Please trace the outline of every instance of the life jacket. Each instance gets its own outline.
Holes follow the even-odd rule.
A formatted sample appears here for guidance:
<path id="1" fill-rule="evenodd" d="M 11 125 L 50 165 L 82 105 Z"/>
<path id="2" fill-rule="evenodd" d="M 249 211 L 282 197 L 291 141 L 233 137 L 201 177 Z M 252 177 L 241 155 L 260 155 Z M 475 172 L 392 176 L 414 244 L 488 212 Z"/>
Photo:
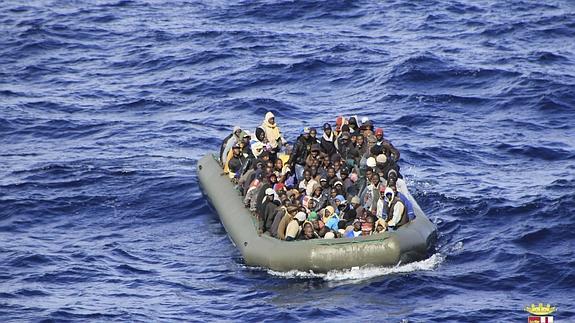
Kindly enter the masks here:
<path id="1" fill-rule="evenodd" d="M 387 219 L 387 223 L 388 222 L 393 218 L 394 209 L 396 205 L 398 202 L 402 203 L 404 207 L 402 213 L 401 218 L 397 224 L 393 227 L 396 229 L 409 222 L 409 219 L 407 215 L 407 207 L 403 201 L 398 197 L 396 196 L 391 204 L 389 208 Z"/>

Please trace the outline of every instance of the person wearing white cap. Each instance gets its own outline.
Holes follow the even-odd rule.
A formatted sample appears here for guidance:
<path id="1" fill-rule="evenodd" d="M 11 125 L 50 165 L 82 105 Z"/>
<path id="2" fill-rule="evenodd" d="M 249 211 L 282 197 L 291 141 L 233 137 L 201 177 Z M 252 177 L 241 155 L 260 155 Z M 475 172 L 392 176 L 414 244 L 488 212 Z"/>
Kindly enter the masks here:
<path id="1" fill-rule="evenodd" d="M 295 240 L 298 236 L 301 230 L 301 225 L 305 221 L 307 217 L 306 213 L 300 211 L 296 214 L 292 220 L 288 225 L 286 229 L 286 241 L 291 241 Z"/>
<path id="2" fill-rule="evenodd" d="M 271 227 L 273 223 L 274 215 L 278 206 L 274 202 L 276 195 L 275 191 L 271 188 L 267 188 L 265 191 L 265 196 L 258 210 L 259 227 L 261 232 L 267 232 Z"/>

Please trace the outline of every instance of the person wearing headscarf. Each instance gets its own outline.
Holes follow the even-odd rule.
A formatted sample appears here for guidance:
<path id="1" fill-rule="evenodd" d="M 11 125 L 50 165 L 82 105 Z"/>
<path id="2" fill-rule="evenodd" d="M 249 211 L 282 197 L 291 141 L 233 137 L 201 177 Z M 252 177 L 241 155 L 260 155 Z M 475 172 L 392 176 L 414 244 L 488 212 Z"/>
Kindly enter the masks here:
<path id="1" fill-rule="evenodd" d="M 281 146 L 287 143 L 281 134 L 279 126 L 277 126 L 274 114 L 270 111 L 271 112 L 267 112 L 262 123 L 260 127 L 264 130 L 266 138 L 272 150 L 273 156 L 275 157 L 277 153 L 280 150 Z M 272 158 L 273 161 L 276 158 Z"/>
<path id="2" fill-rule="evenodd" d="M 223 141 L 221 145 L 220 150 L 219 159 L 222 165 L 223 166 L 233 145 L 240 142 L 241 140 L 241 136 L 242 130 L 239 126 L 235 126 L 233 129 L 232 133 L 227 136 Z"/>
<path id="3" fill-rule="evenodd" d="M 384 191 L 384 196 L 385 205 L 387 216 L 386 220 L 389 228 L 395 230 L 400 227 L 408 223 L 409 219 L 407 213 L 407 209 L 404 203 L 395 193 L 392 188 L 388 187 Z"/>

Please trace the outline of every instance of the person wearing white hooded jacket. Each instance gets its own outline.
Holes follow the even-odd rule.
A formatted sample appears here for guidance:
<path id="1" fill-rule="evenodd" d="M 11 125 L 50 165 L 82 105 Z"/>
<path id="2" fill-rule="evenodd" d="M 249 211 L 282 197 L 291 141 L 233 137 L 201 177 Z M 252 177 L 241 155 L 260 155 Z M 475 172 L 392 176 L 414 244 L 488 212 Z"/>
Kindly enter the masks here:
<path id="1" fill-rule="evenodd" d="M 283 137 L 280 131 L 280 129 L 277 125 L 275 121 L 275 116 L 271 111 L 266 113 L 265 117 L 260 127 L 264 130 L 267 139 L 272 149 L 278 153 L 280 145 L 286 144 L 287 142 Z"/>
<path id="2" fill-rule="evenodd" d="M 385 218 L 387 222 L 388 228 L 394 230 L 405 224 L 409 222 L 409 219 L 407 213 L 407 208 L 404 203 L 395 193 L 391 187 L 386 187 L 384 192 L 384 196 L 378 200 L 377 207 L 377 216 L 383 219 L 386 214 Z"/>

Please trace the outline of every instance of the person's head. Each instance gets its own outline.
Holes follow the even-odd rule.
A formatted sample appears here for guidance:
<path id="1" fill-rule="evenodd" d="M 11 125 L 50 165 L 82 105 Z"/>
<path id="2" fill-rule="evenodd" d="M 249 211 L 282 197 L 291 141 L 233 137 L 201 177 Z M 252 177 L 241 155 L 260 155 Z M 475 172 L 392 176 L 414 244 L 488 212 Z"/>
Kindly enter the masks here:
<path id="1" fill-rule="evenodd" d="M 369 235 L 372 233 L 373 229 L 374 222 L 374 218 L 373 216 L 369 216 L 365 219 L 367 220 L 361 225 L 362 233 L 362 235 Z"/>
<path id="2" fill-rule="evenodd" d="M 321 154 L 320 157 L 322 164 L 323 167 L 325 168 L 329 167 L 329 166 L 331 162 L 329 156 L 330 155 L 325 154 Z"/>
<path id="3" fill-rule="evenodd" d="M 348 124 L 350 128 L 355 130 L 358 126 L 356 117 L 354 116 L 353 116 L 349 118 Z"/>
<path id="4" fill-rule="evenodd" d="M 270 111 L 271 112 L 267 112 L 265 118 L 267 122 L 271 125 L 274 125 L 275 123 L 275 115 Z"/>
<path id="5" fill-rule="evenodd" d="M 313 224 L 309 222 L 305 222 L 303 226 L 303 233 L 306 238 L 312 238 L 313 236 L 314 231 Z"/>
<path id="6" fill-rule="evenodd" d="M 235 126 L 233 130 L 233 134 L 237 137 L 239 137 L 242 131 L 242 130 L 239 126 Z"/>
<path id="7" fill-rule="evenodd" d="M 308 201 L 307 206 L 307 208 L 311 210 L 312 209 L 314 209 L 316 205 L 316 201 L 314 199 L 310 198 Z"/>
<path id="8" fill-rule="evenodd" d="M 323 177 L 320 180 L 320 185 L 322 189 L 326 189 L 324 188 L 328 187 L 328 183 L 327 178 Z"/>
<path id="9" fill-rule="evenodd" d="M 340 170 L 340 177 L 342 181 L 345 181 L 345 178 L 346 180 L 349 174 L 349 170 L 345 167 Z"/>
<path id="10" fill-rule="evenodd" d="M 383 139 L 384 133 L 383 129 L 381 128 L 377 128 L 375 131 L 375 136 L 379 142 L 380 141 Z"/>
<path id="11" fill-rule="evenodd" d="M 374 185 L 378 185 L 380 180 L 380 178 L 378 174 L 377 173 L 373 173 L 371 176 L 371 183 Z"/>
<path id="12" fill-rule="evenodd" d="M 315 139 L 317 136 L 317 132 L 316 128 L 311 127 L 309 133 L 310 133 L 310 137 Z"/>
<path id="13" fill-rule="evenodd" d="M 398 176 L 397 171 L 393 169 L 389 170 L 387 175 L 389 180 L 394 179 L 396 182 L 398 178 Z"/>
<path id="14" fill-rule="evenodd" d="M 357 209 L 360 205 L 360 200 L 358 196 L 353 196 L 351 200 L 351 204 L 354 209 Z"/>
<path id="15" fill-rule="evenodd" d="M 315 144 L 311 146 L 311 154 L 312 158 L 317 159 L 320 153 L 320 146 L 317 144 Z"/>
<path id="16" fill-rule="evenodd" d="M 353 227 L 354 231 L 360 231 L 361 229 L 361 221 L 359 219 L 355 219 L 353 223 Z"/>
<path id="17" fill-rule="evenodd" d="M 330 192 L 330 196 L 333 198 L 335 198 L 338 194 L 338 192 L 336 188 L 334 187 L 335 188 L 331 188 Z"/>
<path id="18" fill-rule="evenodd" d="M 386 229 L 386 225 L 383 219 L 379 219 L 375 224 L 375 231 L 379 233 L 384 232 Z"/>
<path id="19" fill-rule="evenodd" d="M 313 159 L 312 163 L 312 167 L 316 168 L 317 169 L 320 165 L 320 160 L 318 159 Z"/>
<path id="20" fill-rule="evenodd" d="M 336 176 L 336 172 L 334 167 L 329 167 L 327 170 L 327 174 L 328 178 L 334 178 Z"/>
<path id="21" fill-rule="evenodd" d="M 371 168 L 367 168 L 369 169 L 366 169 L 365 174 L 367 179 L 371 180 L 371 178 L 373 174 L 373 170 Z"/>
<path id="22" fill-rule="evenodd" d="M 334 163 L 333 167 L 336 173 L 341 169 L 341 163 L 339 162 L 334 162 Z"/>
<path id="23" fill-rule="evenodd" d="M 315 187 L 314 185 L 314 189 L 313 196 L 316 197 L 320 197 L 322 193 L 322 187 L 320 185 L 316 185 Z"/>
<path id="24" fill-rule="evenodd" d="M 308 140 L 310 136 L 310 129 L 308 127 L 304 127 L 302 131 L 302 134 L 305 139 Z"/>
<path id="25" fill-rule="evenodd" d="M 345 145 L 349 144 L 350 140 L 350 136 L 349 133 L 343 133 L 341 137 L 341 142 L 344 146 Z"/>
<path id="26" fill-rule="evenodd" d="M 265 133 L 264 129 L 260 127 L 257 127 L 256 130 L 255 134 L 257 139 L 262 142 L 264 141 L 266 136 Z"/>
<path id="27" fill-rule="evenodd" d="M 277 177 L 275 173 L 271 172 L 269 175 L 269 181 L 272 185 L 277 183 L 278 181 L 277 182 Z"/>
<path id="28" fill-rule="evenodd" d="M 327 137 L 330 137 L 332 132 L 331 125 L 329 123 L 325 123 L 323 126 L 323 130 Z"/>
<path id="29" fill-rule="evenodd" d="M 260 154 L 259 158 L 264 162 L 266 162 L 270 160 L 270 155 L 268 151 L 264 151 Z"/>
<path id="30" fill-rule="evenodd" d="M 304 169 L 304 179 L 307 181 L 311 180 L 312 176 L 311 171 L 310 169 L 306 169 L 305 171 Z"/>
<path id="31" fill-rule="evenodd" d="M 237 157 L 238 156 L 239 156 L 241 152 L 240 145 L 236 143 L 236 144 L 233 145 L 232 150 L 233 156 Z"/>
<path id="32" fill-rule="evenodd" d="M 319 230 L 318 235 L 323 238 L 325 237 L 325 235 L 329 232 L 331 232 L 329 228 L 325 226 L 323 227 Z"/>
<path id="33" fill-rule="evenodd" d="M 342 195 L 337 195 L 335 199 L 335 205 L 339 208 L 340 205 L 344 204 L 346 200 L 345 199 Z"/>
<path id="34" fill-rule="evenodd" d="M 354 145 L 355 145 L 357 140 L 357 136 L 356 135 L 352 135 L 350 139 L 350 142 Z"/>
<path id="35" fill-rule="evenodd" d="M 265 172 L 267 176 L 268 176 L 273 173 L 273 168 L 269 166 L 266 166 L 265 168 Z"/>
<path id="36" fill-rule="evenodd" d="M 387 187 L 384 192 L 385 200 L 388 204 L 391 204 L 395 196 L 395 193 L 392 188 L 388 187 Z"/>
<path id="37" fill-rule="evenodd" d="M 281 158 L 277 158 L 274 164 L 274 169 L 278 171 L 281 171 L 283 167 L 283 162 Z"/>
<path id="38" fill-rule="evenodd" d="M 360 147 L 364 144 L 364 136 L 362 134 L 358 134 L 356 140 L 356 144 L 359 148 Z"/>
<path id="39" fill-rule="evenodd" d="M 384 154 L 380 154 L 376 156 L 376 164 L 378 168 L 383 169 L 386 165 L 388 160 L 386 155 Z"/>
<path id="40" fill-rule="evenodd" d="M 275 192 L 272 188 L 267 188 L 265 192 L 266 196 L 266 198 L 268 201 L 272 201 L 274 200 Z"/>
<path id="41" fill-rule="evenodd" d="M 247 130 L 243 132 L 245 133 L 244 134 L 242 138 L 242 141 L 244 145 L 245 146 L 249 145 L 251 139 L 251 135 Z"/>
<path id="42" fill-rule="evenodd" d="M 300 225 L 306 220 L 307 216 L 305 212 L 300 211 L 295 215 L 294 219 L 296 219 Z"/>

